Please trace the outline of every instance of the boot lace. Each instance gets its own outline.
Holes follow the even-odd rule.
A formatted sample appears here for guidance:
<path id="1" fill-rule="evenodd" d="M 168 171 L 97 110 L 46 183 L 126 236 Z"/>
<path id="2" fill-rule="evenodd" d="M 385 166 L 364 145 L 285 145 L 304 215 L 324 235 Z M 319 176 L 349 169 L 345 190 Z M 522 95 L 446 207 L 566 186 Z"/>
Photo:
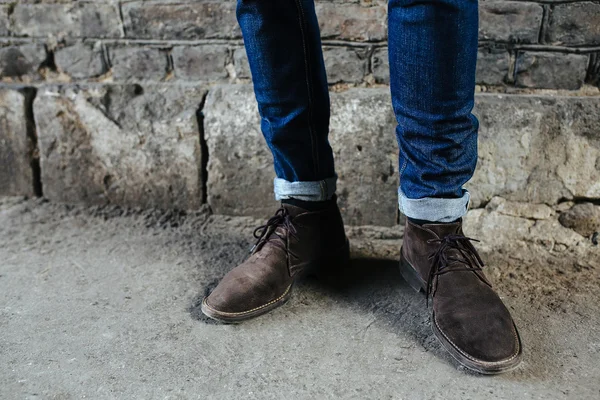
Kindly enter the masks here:
<path id="1" fill-rule="evenodd" d="M 433 265 L 428 276 L 426 296 L 428 306 L 429 296 L 434 296 L 438 285 L 434 288 L 434 283 L 435 277 L 449 272 L 462 271 L 481 271 L 484 266 L 483 262 L 477 251 L 471 242 L 479 242 L 479 240 L 455 234 L 456 235 L 448 235 L 440 239 L 429 239 L 427 243 L 440 243 L 440 247 L 428 257 L 429 260 L 433 259 Z M 449 249 L 456 249 L 459 253 L 461 257 L 447 255 Z M 462 264 L 462 268 L 447 268 L 454 263 Z"/>
<path id="2" fill-rule="evenodd" d="M 270 242 L 274 245 L 279 247 L 285 251 L 289 261 L 289 256 L 292 255 L 295 257 L 297 256 L 291 252 L 288 246 L 290 236 L 291 237 L 297 238 L 297 230 L 292 221 L 293 218 L 285 207 L 281 207 L 264 225 L 258 227 L 254 230 L 253 235 L 257 240 L 249 252 L 252 254 L 258 251 L 268 242 Z M 283 236 L 277 229 L 281 227 L 284 233 Z"/>

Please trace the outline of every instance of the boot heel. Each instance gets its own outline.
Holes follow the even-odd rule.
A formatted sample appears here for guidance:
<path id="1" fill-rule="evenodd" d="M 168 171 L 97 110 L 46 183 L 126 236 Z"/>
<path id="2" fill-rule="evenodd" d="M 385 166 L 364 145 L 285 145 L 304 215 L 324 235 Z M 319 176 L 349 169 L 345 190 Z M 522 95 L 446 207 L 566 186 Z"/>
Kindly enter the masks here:
<path id="1" fill-rule="evenodd" d="M 400 272 L 405 281 L 417 292 L 425 291 L 425 285 L 412 266 L 401 256 L 400 265 Z"/>

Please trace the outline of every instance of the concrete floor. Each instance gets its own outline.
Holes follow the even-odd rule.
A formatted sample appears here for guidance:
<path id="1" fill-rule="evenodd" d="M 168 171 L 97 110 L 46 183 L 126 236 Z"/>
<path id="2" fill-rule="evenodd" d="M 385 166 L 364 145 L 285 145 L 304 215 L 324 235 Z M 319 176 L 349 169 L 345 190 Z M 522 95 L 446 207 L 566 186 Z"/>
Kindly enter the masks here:
<path id="1" fill-rule="evenodd" d="M 244 257 L 252 241 L 251 230 L 259 220 L 216 216 L 201 211 L 191 215 L 105 208 L 66 207 L 38 200 L 0 199 L 0 399 L 155 399 L 282 399 L 354 398 L 359 399 L 600 399 L 600 297 L 597 284 L 600 270 L 564 269 L 568 287 L 547 289 L 552 279 L 541 265 L 536 287 L 503 277 L 492 268 L 491 278 L 511 309 L 521 330 L 526 358 L 516 371 L 496 377 L 476 376 L 456 364 L 432 335 L 423 296 L 413 292 L 401 279 L 395 263 L 402 233 L 397 229 L 364 228 L 350 230 L 355 258 L 344 279 L 335 286 L 310 279 L 297 287 L 290 303 L 268 315 L 239 325 L 217 325 L 201 317 L 198 306 L 201 298 L 227 270 Z M 507 270 L 520 268 L 507 264 Z"/>

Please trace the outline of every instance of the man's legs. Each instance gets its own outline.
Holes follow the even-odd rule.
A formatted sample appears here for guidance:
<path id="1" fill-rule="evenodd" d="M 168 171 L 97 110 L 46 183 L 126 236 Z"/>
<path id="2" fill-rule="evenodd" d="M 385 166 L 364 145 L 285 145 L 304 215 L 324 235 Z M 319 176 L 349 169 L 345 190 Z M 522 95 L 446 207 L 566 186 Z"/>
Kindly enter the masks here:
<path id="1" fill-rule="evenodd" d="M 237 15 L 242 31 L 252 74 L 263 134 L 273 154 L 276 177 L 274 184 L 276 197 L 284 203 L 272 218 L 254 233 L 258 240 L 249 258 L 227 274 L 211 294 L 203 300 L 202 309 L 208 317 L 227 322 L 237 322 L 263 314 L 283 304 L 289 298 L 294 281 L 309 270 L 347 261 L 349 252 L 341 216 L 334 197 L 336 180 L 332 151 L 328 142 L 329 114 L 329 95 L 321 47 L 320 36 L 313 0 L 238 0 Z"/>
<path id="2" fill-rule="evenodd" d="M 454 357 L 467 367 L 483 373 L 498 373 L 512 368 L 519 363 L 522 351 L 519 336 L 510 314 L 481 271 L 483 263 L 469 239 L 463 235 L 461 218 L 467 211 L 470 196 L 462 187 L 473 175 L 477 159 L 477 120 L 471 113 L 474 103 L 474 92 L 478 26 L 478 0 L 389 0 L 389 48 L 391 91 L 394 110 L 398 121 L 397 136 L 400 152 L 400 176 L 399 203 L 401 211 L 408 217 L 401 254 L 401 272 L 410 285 L 432 297 L 432 327 L 438 338 Z"/>
<path id="3" fill-rule="evenodd" d="M 238 0 L 237 15 L 242 31 L 253 79 L 255 95 L 258 102 L 263 134 L 273 154 L 276 175 L 275 192 L 277 200 L 292 197 L 300 200 L 321 201 L 331 198 L 335 191 L 335 176 L 333 156 L 328 140 L 330 109 L 328 88 L 322 52 L 319 28 L 312 0 L 282 0 L 274 1 Z"/>
<path id="4" fill-rule="evenodd" d="M 474 104 L 475 70 L 477 53 L 478 9 L 476 0 L 433 0 L 427 1 L 389 0 L 389 52 L 391 87 L 393 106 L 398 123 L 397 136 L 400 151 L 399 164 L 400 177 L 399 202 L 401 210 L 407 217 L 424 220 L 446 222 L 454 221 L 466 213 L 469 195 L 462 187 L 472 176 L 477 162 L 477 135 L 478 121 L 471 113 Z"/>

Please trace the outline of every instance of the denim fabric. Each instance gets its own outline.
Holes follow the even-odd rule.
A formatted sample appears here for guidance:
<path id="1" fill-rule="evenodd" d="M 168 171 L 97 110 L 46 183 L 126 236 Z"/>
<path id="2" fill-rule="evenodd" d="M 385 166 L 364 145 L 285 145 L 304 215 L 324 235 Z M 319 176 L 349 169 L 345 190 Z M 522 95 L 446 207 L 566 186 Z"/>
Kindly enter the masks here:
<path id="1" fill-rule="evenodd" d="M 399 203 L 402 211 L 410 217 L 435 221 L 448 218 L 457 219 L 466 213 L 469 197 L 463 186 L 473 175 L 477 159 L 477 120 L 471 113 L 473 107 L 478 23 L 478 0 L 390 0 L 388 6 L 390 81 L 393 108 L 398 122 L 396 134 L 400 150 L 399 163 L 400 178 Z M 322 201 L 322 187 L 335 178 L 333 155 L 327 138 L 329 126 L 329 98 L 318 25 L 312 0 L 280 0 L 274 1 L 238 0 L 237 15 L 243 34 L 261 117 L 261 128 L 274 157 L 277 198 L 303 196 Z"/>
<path id="2" fill-rule="evenodd" d="M 476 0 L 390 0 L 388 9 L 390 82 L 393 108 L 398 122 L 396 134 L 400 151 L 399 160 L 400 187 L 399 194 L 401 211 L 411 218 L 441 221 L 438 206 L 443 208 L 448 220 L 456 219 L 465 214 L 469 198 L 462 186 L 472 177 L 477 161 L 477 138 L 478 122 L 471 112 L 474 104 L 475 74 L 478 33 L 478 4 Z M 445 208 L 439 198 L 449 199 Z M 421 201 L 429 198 L 437 199 L 437 201 Z"/>
<path id="3" fill-rule="evenodd" d="M 318 24 L 312 0 L 279 0 L 273 1 L 237 0 L 237 16 L 242 32 L 253 79 L 254 89 L 259 108 L 262 132 L 273 154 L 275 171 L 278 178 L 291 182 L 304 181 L 313 182 L 335 177 L 333 154 L 328 139 L 330 108 L 329 94 L 323 58 Z"/>

